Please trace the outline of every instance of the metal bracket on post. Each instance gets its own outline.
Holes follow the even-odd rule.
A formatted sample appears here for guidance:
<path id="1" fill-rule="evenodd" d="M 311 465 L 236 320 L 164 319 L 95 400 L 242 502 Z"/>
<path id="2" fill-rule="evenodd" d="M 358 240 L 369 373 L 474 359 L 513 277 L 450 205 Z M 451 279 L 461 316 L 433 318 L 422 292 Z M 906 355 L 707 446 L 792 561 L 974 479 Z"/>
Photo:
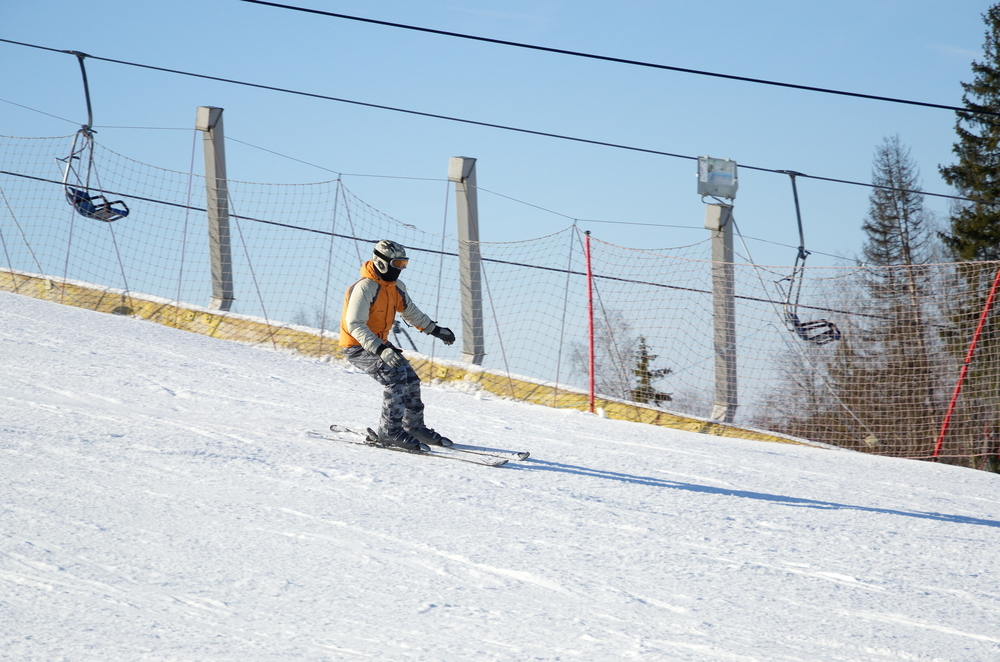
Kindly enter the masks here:
<path id="1" fill-rule="evenodd" d="M 211 263 L 212 294 L 208 309 L 230 311 L 234 296 L 229 219 L 228 196 L 222 113 L 224 109 L 215 107 L 197 107 L 196 128 L 203 132 L 203 142 L 205 165 L 206 197 Z"/>
<path id="2" fill-rule="evenodd" d="M 715 359 L 715 392 L 713 408 L 711 415 L 712 420 L 731 423 L 734 419 L 738 404 L 735 315 L 735 280 L 733 258 L 732 206 L 720 204 L 711 204 L 706 206 L 705 228 L 711 232 L 712 288 L 713 296 L 713 339 Z"/>
<path id="3" fill-rule="evenodd" d="M 449 164 L 448 180 L 455 183 L 462 318 L 462 360 L 475 365 L 481 365 L 485 352 L 481 283 L 481 257 L 479 239 L 478 210 L 475 164 L 477 159 L 466 157 L 451 157 Z"/>

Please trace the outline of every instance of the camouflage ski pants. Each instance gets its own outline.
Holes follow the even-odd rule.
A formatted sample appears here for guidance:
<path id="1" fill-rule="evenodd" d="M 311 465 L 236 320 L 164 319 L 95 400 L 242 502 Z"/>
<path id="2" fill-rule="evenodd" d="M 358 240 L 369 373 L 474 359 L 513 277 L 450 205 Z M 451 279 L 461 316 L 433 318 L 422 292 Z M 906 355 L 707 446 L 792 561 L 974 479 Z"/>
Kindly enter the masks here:
<path id="1" fill-rule="evenodd" d="M 419 378 L 409 363 L 405 360 L 398 368 L 391 368 L 376 355 L 371 353 L 359 346 L 354 346 L 344 349 L 345 357 L 351 364 L 365 372 L 383 386 L 383 399 L 380 423 L 380 430 L 390 436 L 398 432 L 403 428 L 411 429 L 424 427 L 424 406 L 421 399 Z"/>

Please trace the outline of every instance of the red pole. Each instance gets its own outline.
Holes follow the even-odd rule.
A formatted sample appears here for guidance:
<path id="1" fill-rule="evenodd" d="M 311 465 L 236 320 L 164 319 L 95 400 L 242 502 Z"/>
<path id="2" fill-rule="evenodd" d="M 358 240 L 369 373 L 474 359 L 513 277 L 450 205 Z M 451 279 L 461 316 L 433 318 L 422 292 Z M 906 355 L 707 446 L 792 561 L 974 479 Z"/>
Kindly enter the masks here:
<path id="1" fill-rule="evenodd" d="M 993 304 L 1000 280 L 1000 267 L 997 272 L 970 344 L 957 382 L 936 443 L 933 459 L 937 459 L 940 453 L 945 435 L 947 431 L 962 387 L 967 374 L 986 320 Z"/>
<path id="2" fill-rule="evenodd" d="M 587 284 L 588 328 L 588 350 L 589 394 L 589 413 L 595 413 L 595 350 L 593 296 L 593 282 L 591 260 L 590 231 L 585 231 L 585 253 Z"/>

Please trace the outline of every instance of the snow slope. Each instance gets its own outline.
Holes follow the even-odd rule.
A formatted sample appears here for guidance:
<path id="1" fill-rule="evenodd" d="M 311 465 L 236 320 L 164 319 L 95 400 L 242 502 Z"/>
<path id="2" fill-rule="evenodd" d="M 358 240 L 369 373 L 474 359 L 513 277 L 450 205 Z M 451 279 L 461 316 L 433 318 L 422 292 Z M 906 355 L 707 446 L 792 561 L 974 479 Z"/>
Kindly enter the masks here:
<path id="1" fill-rule="evenodd" d="M 108 316 L 0 292 L 0 658 L 15 660 L 622 660 L 759 661 L 1000 660 L 1000 475 L 844 452 L 702 436 L 517 403 L 456 388 L 424 386 L 429 423 L 455 439 L 533 452 L 529 461 L 488 468 L 318 440 L 305 434 L 333 422 L 362 427 L 377 422 L 380 388 L 366 376 L 348 367 L 210 339 L 134 319 Z"/>

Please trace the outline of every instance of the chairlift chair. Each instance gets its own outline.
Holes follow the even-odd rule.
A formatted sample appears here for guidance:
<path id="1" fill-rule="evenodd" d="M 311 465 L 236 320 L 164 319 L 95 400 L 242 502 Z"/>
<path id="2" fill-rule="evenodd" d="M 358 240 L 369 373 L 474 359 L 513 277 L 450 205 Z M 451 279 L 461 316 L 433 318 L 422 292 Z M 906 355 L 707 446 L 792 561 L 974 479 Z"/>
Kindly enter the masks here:
<path id="1" fill-rule="evenodd" d="M 122 200 L 110 201 L 99 191 L 95 192 L 91 189 L 90 182 L 92 177 L 97 178 L 93 170 L 93 131 L 92 126 L 93 118 L 89 90 L 84 62 L 85 54 L 73 51 L 69 51 L 78 57 L 82 73 L 88 113 L 88 122 L 75 135 L 69 156 L 58 160 L 66 162 L 62 182 L 67 201 L 81 216 L 109 223 L 129 215 L 129 208 Z M 78 161 L 81 167 L 76 167 Z"/>
<path id="2" fill-rule="evenodd" d="M 89 127 L 83 127 L 76 135 L 70 155 L 63 160 L 66 164 L 62 183 L 68 203 L 81 215 L 91 219 L 107 222 L 113 222 L 128 215 L 129 211 L 128 207 L 122 200 L 110 201 L 101 193 L 92 191 L 90 184 L 93 168 L 93 139 Z M 85 162 L 86 166 L 76 167 L 76 162 Z M 82 141 L 82 145 L 77 150 L 77 144 Z"/>
<path id="3" fill-rule="evenodd" d="M 800 321 L 797 314 L 786 310 L 785 315 L 787 324 L 800 339 L 814 344 L 821 345 L 836 341 L 841 339 L 841 333 L 836 324 L 825 319 L 806 322 Z"/>
<path id="4" fill-rule="evenodd" d="M 783 282 L 788 283 L 783 304 L 785 324 L 797 337 L 806 342 L 817 345 L 824 345 L 841 339 L 841 332 L 834 322 L 824 319 L 809 321 L 802 321 L 798 314 L 800 296 L 805 263 L 809 253 L 804 246 L 804 236 L 795 177 L 801 173 L 790 171 L 778 171 L 790 176 L 792 186 L 797 218 L 800 242 L 792 274 L 776 282 L 781 289 Z"/>
<path id="5" fill-rule="evenodd" d="M 88 218 L 108 222 L 113 222 L 128 215 L 129 210 L 123 201 L 119 200 L 110 203 L 105 196 L 99 194 L 89 195 L 83 190 L 77 189 L 66 185 L 66 195 L 68 200 L 78 213 Z"/>

